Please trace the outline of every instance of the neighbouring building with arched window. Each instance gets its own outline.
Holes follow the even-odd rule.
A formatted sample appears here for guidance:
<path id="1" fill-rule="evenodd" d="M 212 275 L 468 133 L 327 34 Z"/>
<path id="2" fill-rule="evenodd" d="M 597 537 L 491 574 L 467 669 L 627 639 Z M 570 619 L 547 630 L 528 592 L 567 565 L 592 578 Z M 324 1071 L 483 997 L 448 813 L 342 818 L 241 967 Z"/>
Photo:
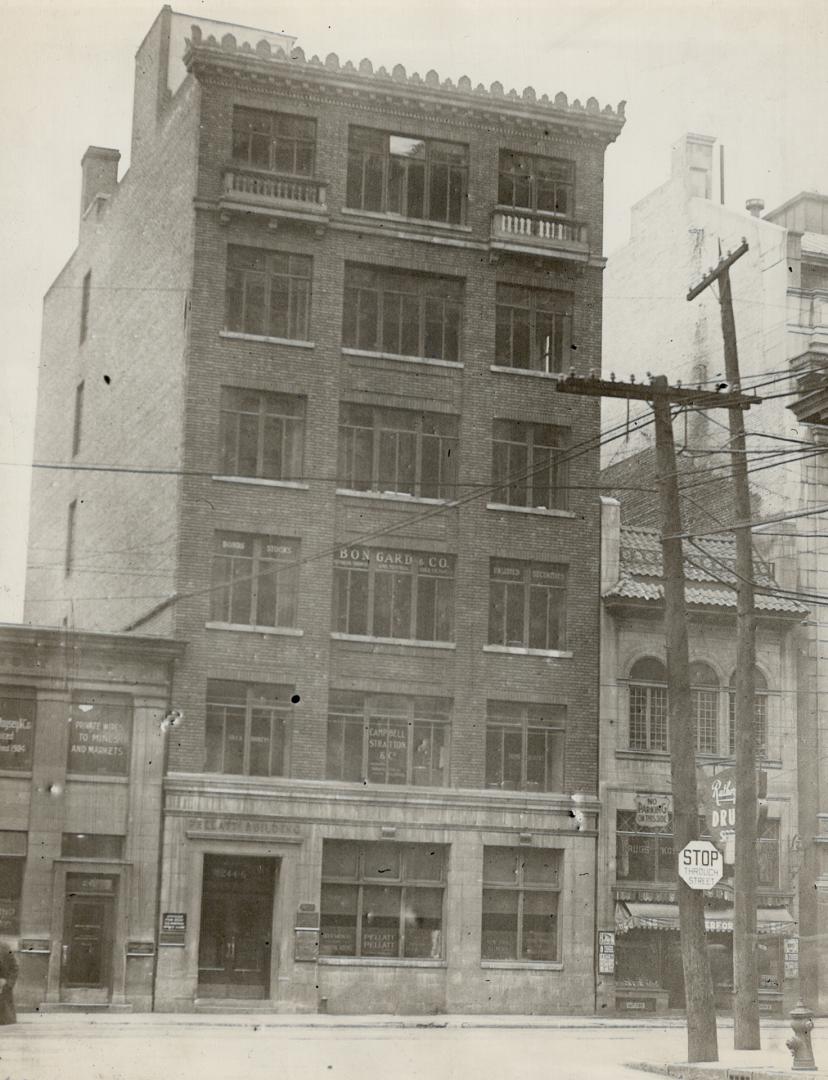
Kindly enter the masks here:
<path id="1" fill-rule="evenodd" d="M 601 732 L 600 786 L 602 806 L 598 868 L 598 1004 L 622 1012 L 663 1012 L 685 1006 L 676 896 L 677 858 L 673 835 L 669 748 L 670 740 L 660 536 L 656 530 L 621 525 L 621 507 L 615 499 L 604 499 L 602 541 Z M 755 719 L 760 766 L 767 775 L 767 811 L 757 843 L 760 1010 L 776 1014 L 792 1006 L 798 993 L 797 880 L 798 876 L 796 702 L 797 658 L 795 629 L 808 610 L 792 599 L 757 594 L 757 654 Z M 695 552 L 686 565 L 691 698 L 700 786 L 734 765 L 735 595 L 727 569 L 731 540 L 716 537 L 715 551 Z M 725 877 L 708 895 L 706 914 L 710 961 L 719 1009 L 731 1007 L 733 982 L 733 881 L 727 853 Z M 704 804 L 700 801 L 700 834 L 705 835 Z"/>

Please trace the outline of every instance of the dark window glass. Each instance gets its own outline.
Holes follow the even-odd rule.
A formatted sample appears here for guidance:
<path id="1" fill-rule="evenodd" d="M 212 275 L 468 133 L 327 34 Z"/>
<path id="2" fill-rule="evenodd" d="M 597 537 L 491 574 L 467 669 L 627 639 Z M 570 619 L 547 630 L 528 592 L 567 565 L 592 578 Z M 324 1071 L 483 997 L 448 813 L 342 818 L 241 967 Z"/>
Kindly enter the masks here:
<path id="1" fill-rule="evenodd" d="M 340 412 L 338 484 L 349 490 L 403 493 L 426 498 L 453 499 L 456 495 L 459 423 L 456 416 L 342 403 Z"/>
<path id="2" fill-rule="evenodd" d="M 34 731 L 36 712 L 36 695 L 32 688 L 0 686 L 0 770 L 30 771 L 32 767 Z"/>
<path id="3" fill-rule="evenodd" d="M 300 542 L 296 539 L 240 533 L 218 532 L 215 536 L 211 619 L 228 624 L 270 627 L 295 627 L 297 615 L 298 565 Z"/>
<path id="4" fill-rule="evenodd" d="M 445 859 L 444 848 L 432 845 L 372 843 L 358 844 L 346 841 L 324 840 L 321 899 L 320 954 L 324 956 L 368 956 L 404 959 L 442 959 Z"/>
<path id="5" fill-rule="evenodd" d="M 131 699 L 121 696 L 95 693 L 75 692 L 72 698 L 67 766 L 68 773 L 126 776 L 129 771 L 129 764 L 133 717 L 133 704 Z"/>
<path id="6" fill-rule="evenodd" d="M 572 297 L 566 294 L 498 283 L 495 319 L 495 364 L 502 366 L 552 373 L 562 372 L 569 360 L 571 350 L 572 320 L 571 312 Z"/>
<path id="7" fill-rule="evenodd" d="M 222 391 L 221 402 L 219 468 L 225 475 L 258 477 L 286 481 L 301 481 L 305 417 L 305 399 L 297 396 L 224 387 Z"/>
<path id="8" fill-rule="evenodd" d="M 288 722 L 293 687 L 274 685 L 249 684 L 229 681 L 209 680 L 207 686 L 206 741 L 205 771 L 210 772 L 264 776 L 281 776 L 287 773 Z"/>
<path id="9" fill-rule="evenodd" d="M 81 344 L 85 341 L 88 333 L 88 327 L 90 306 L 91 290 L 91 281 L 92 273 L 90 269 L 84 276 L 82 286 L 79 339 Z"/>
<path id="10" fill-rule="evenodd" d="M 754 734 L 757 757 L 768 757 L 768 711 L 769 699 L 767 681 L 759 669 L 754 668 L 755 689 L 754 710 Z M 736 676 L 735 671 L 730 681 L 730 689 L 728 697 L 729 743 L 729 750 L 731 754 L 735 753 L 735 686 Z"/>
<path id="11" fill-rule="evenodd" d="M 18 857 L 0 857 L 0 934 L 18 935 L 20 929 L 21 899 L 25 859 Z"/>
<path id="12" fill-rule="evenodd" d="M 75 394 L 72 445 L 72 457 L 76 456 L 80 449 L 82 429 L 83 406 L 84 400 L 84 380 L 77 384 Z"/>
<path id="13" fill-rule="evenodd" d="M 565 650 L 567 567 L 563 565 L 521 562 L 514 560 L 491 559 L 490 566 L 489 644 L 545 650 Z"/>
<path id="14" fill-rule="evenodd" d="M 492 501 L 509 505 L 563 510 L 566 506 L 566 473 L 565 450 L 568 440 L 568 430 L 557 426 L 508 420 L 495 420 L 493 428 L 493 482 L 499 486 L 492 494 Z"/>
<path id="15" fill-rule="evenodd" d="M 780 870 L 780 822 L 776 819 L 768 819 L 764 824 L 759 834 L 757 848 L 758 884 L 763 887 L 779 888 Z"/>
<path id="16" fill-rule="evenodd" d="M 91 859 L 123 859 L 124 836 L 88 833 L 63 833 L 61 847 L 61 856 Z"/>
<path id="17" fill-rule="evenodd" d="M 668 703 L 666 681 L 666 670 L 661 662 L 651 658 L 647 658 L 634 664 L 630 674 L 629 697 L 629 748 L 635 750 L 667 751 L 668 747 Z"/>
<path id="18" fill-rule="evenodd" d="M 349 136 L 346 202 L 348 207 L 367 211 L 392 213 L 407 217 L 457 224 L 465 220 L 468 178 L 468 147 L 464 145 L 406 136 L 351 126 Z"/>
<path id="19" fill-rule="evenodd" d="M 486 736 L 486 786 L 491 788 L 548 791 L 563 791 L 565 728 L 566 712 L 565 707 L 490 701 L 488 705 Z"/>
<path id="20" fill-rule="evenodd" d="M 483 867 L 482 956 L 484 960 L 555 961 L 559 959 L 558 930 L 561 852 L 548 849 L 520 849 L 485 847 Z"/>
<path id="21" fill-rule="evenodd" d="M 233 110 L 233 129 L 232 152 L 234 161 L 262 169 L 299 176 L 312 176 L 314 172 L 316 137 L 316 119 L 239 107 Z"/>
<path id="22" fill-rule="evenodd" d="M 308 340 L 311 296 L 312 258 L 308 256 L 246 248 L 228 247 L 226 302 L 226 327 L 228 331 L 283 338 L 289 340 Z"/>
<path id="23" fill-rule="evenodd" d="M 453 636 L 454 588 L 455 557 L 451 555 L 381 548 L 340 548 L 334 558 L 334 603 L 332 625 L 335 632 L 357 635 L 398 639 L 449 642 Z"/>
<path id="24" fill-rule="evenodd" d="M 448 779 L 450 703 L 446 699 L 395 695 L 366 695 L 348 692 L 333 692 L 330 697 L 328 727 L 327 774 L 328 779 L 383 784 L 409 784 L 419 786 L 447 786 Z"/>
<path id="25" fill-rule="evenodd" d="M 454 279 L 387 269 L 371 269 L 350 264 L 346 269 L 343 327 L 343 342 L 346 347 L 410 356 L 451 361 L 459 361 L 459 333 L 462 305 L 462 283 Z"/>
<path id="26" fill-rule="evenodd" d="M 664 829 L 637 825 L 635 811 L 618 811 L 616 821 L 616 877 L 620 881 L 655 882 L 672 882 L 676 880 L 677 853 L 674 846 L 672 819 Z"/>
<path id="27" fill-rule="evenodd" d="M 498 203 L 503 206 L 561 215 L 571 215 L 574 208 L 574 192 L 575 174 L 574 163 L 568 160 L 547 158 L 505 150 L 501 150 L 500 157 L 498 191 Z"/>

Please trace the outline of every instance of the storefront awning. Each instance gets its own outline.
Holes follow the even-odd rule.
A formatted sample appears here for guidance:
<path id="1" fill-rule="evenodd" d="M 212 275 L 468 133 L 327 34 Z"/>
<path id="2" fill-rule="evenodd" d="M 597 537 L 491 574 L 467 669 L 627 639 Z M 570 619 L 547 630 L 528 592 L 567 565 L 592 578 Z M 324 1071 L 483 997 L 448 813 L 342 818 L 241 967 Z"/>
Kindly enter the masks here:
<path id="1" fill-rule="evenodd" d="M 677 904 L 630 901 L 616 903 L 616 932 L 623 933 L 635 929 L 679 931 L 679 913 Z M 761 935 L 796 935 L 797 925 L 789 911 L 783 908 L 758 908 L 757 913 L 757 932 Z M 734 915 L 733 907 L 715 909 L 705 911 L 705 927 L 708 932 L 732 932 Z"/>

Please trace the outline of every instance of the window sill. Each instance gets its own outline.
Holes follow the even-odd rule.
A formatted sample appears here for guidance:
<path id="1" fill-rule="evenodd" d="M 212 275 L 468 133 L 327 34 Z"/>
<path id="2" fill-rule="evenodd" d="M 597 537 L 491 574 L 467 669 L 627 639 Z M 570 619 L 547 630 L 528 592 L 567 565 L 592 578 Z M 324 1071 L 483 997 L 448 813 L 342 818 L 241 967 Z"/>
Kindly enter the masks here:
<path id="1" fill-rule="evenodd" d="M 435 642 L 416 639 L 401 639 L 386 637 L 379 637 L 367 635 L 359 635 L 336 632 L 331 632 L 331 639 L 336 640 L 372 644 L 377 644 L 446 650 L 456 650 L 456 642 Z"/>
<path id="2" fill-rule="evenodd" d="M 547 372 L 524 368 L 498 365 L 491 365 L 490 370 L 494 372 L 534 377 L 556 381 L 562 380 L 565 376 L 563 372 Z"/>
<path id="3" fill-rule="evenodd" d="M 398 354 L 372 350 L 367 350 L 342 346 L 343 355 L 395 361 L 456 369 L 462 369 L 464 366 L 463 362 Z"/>
<path id="4" fill-rule="evenodd" d="M 269 487 L 283 488 L 299 490 L 309 490 L 309 485 L 303 482 L 231 475 L 213 475 L 211 478 L 213 481 Z"/>
<path id="5" fill-rule="evenodd" d="M 483 647 L 483 651 L 492 653 L 516 655 L 558 658 L 571 658 L 574 656 L 573 652 L 564 650 L 554 650 L 536 649 L 520 646 L 504 646 L 493 644 L 488 644 Z"/>
<path id="6" fill-rule="evenodd" d="M 408 958 L 374 957 L 337 957 L 320 955 L 318 961 L 320 965 L 341 966 L 408 968 L 420 968 L 443 969 L 447 968 L 447 962 L 443 960 Z"/>
<path id="7" fill-rule="evenodd" d="M 219 332 L 219 337 L 227 339 L 250 341 L 265 343 L 285 345 L 308 349 L 314 349 L 316 343 L 300 339 L 292 339 L 263 335 L 259 335 L 241 332 L 223 330 Z"/>
<path id="8" fill-rule="evenodd" d="M 486 504 L 486 508 L 492 510 L 552 517 L 573 519 L 577 516 L 571 511 L 553 508 L 516 506 L 512 505 L 492 502 Z"/>
<path id="9" fill-rule="evenodd" d="M 121 774 L 117 775 L 97 774 L 89 774 L 67 773 L 65 780 L 75 782 L 99 783 L 129 784 L 129 777 Z"/>
<path id="10" fill-rule="evenodd" d="M 481 960 L 480 967 L 486 969 L 515 970 L 562 971 L 565 965 L 560 961 L 531 961 L 509 960 Z"/>
<path id="11" fill-rule="evenodd" d="M 407 493 L 389 491 L 342 489 L 338 488 L 335 494 L 339 496 L 398 502 L 398 503 L 443 506 L 450 506 L 457 505 L 452 500 L 411 495 Z"/>
<path id="12" fill-rule="evenodd" d="M 449 231 L 458 231 L 471 234 L 473 230 L 471 226 L 459 223 L 444 222 L 428 219 L 414 218 L 391 212 L 371 211 L 347 207 L 342 207 L 341 212 L 344 216 L 364 218 L 377 221 L 404 224 L 412 224 Z"/>
<path id="13" fill-rule="evenodd" d="M 287 627 L 271 627 L 241 624 L 233 624 L 221 622 L 208 621 L 204 624 L 206 629 L 224 630 L 265 635 L 300 637 L 305 633 L 302 629 Z"/>

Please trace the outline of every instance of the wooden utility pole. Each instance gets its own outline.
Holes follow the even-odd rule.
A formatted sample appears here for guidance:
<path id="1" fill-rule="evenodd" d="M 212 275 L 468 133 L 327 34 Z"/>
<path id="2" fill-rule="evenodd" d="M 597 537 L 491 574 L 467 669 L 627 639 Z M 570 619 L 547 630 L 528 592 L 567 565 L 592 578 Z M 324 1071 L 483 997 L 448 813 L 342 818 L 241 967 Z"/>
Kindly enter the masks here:
<path id="1" fill-rule="evenodd" d="M 761 1047 L 758 999 L 757 923 L 757 790 L 755 716 L 755 625 L 752 540 L 750 528 L 734 529 L 736 552 L 737 633 L 737 657 L 735 698 L 736 818 L 734 896 L 734 1048 L 753 1050 Z M 715 281 L 719 282 L 719 296 L 726 376 L 732 393 L 740 393 L 740 377 L 729 267 L 749 249 L 744 239 L 738 249 L 725 257 L 686 295 L 689 302 Z M 736 523 L 743 525 L 751 520 L 751 512 L 744 419 L 741 409 L 732 409 L 728 411 Z"/>
<path id="2" fill-rule="evenodd" d="M 720 393 L 670 386 L 665 376 L 653 377 L 649 384 L 623 383 L 595 378 L 579 379 L 572 376 L 556 384 L 559 391 L 594 396 L 606 396 L 649 401 L 654 408 L 658 482 L 662 517 L 663 574 L 665 601 L 665 629 L 668 678 L 669 738 L 673 802 L 674 844 L 676 854 L 699 835 L 699 804 L 696 773 L 696 738 L 689 682 L 689 662 L 681 517 L 671 407 L 676 402 L 699 408 L 727 408 L 733 413 L 759 401 L 738 393 Z M 714 991 L 705 940 L 704 891 L 693 890 L 677 876 L 677 888 L 682 961 L 685 987 L 689 1062 L 718 1060 L 718 1051 Z"/>

